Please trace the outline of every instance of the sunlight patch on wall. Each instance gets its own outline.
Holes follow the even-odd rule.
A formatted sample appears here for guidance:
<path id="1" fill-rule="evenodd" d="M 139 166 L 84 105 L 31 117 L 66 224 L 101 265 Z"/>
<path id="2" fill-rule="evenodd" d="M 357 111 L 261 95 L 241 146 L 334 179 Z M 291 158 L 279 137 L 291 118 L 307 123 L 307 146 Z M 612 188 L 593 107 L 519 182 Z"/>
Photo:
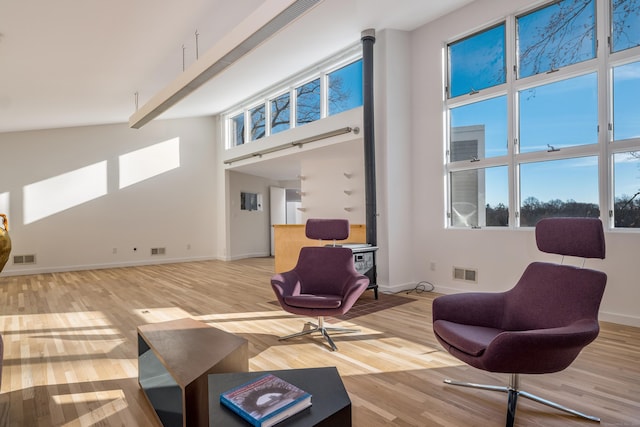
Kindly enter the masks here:
<path id="1" fill-rule="evenodd" d="M 10 215 L 9 194 L 11 193 L 7 192 L 3 192 L 5 193 L 0 193 L 0 213 L 4 213 L 5 214 Z"/>
<path id="2" fill-rule="evenodd" d="M 107 162 L 103 161 L 98 163 L 28 185 L 23 188 L 24 204 L 24 225 L 29 224 L 39 220 L 87 202 L 107 194 Z"/>
<path id="3" fill-rule="evenodd" d="M 178 137 L 138 150 L 119 156 L 119 188 L 121 189 L 177 168 L 180 167 L 180 141 Z"/>

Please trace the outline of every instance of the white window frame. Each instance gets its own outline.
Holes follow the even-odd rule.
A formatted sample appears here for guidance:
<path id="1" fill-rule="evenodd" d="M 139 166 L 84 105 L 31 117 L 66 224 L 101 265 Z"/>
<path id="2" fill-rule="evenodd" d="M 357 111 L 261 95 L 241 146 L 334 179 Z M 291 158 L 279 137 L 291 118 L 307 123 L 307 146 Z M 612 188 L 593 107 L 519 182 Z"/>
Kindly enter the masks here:
<path id="1" fill-rule="evenodd" d="M 238 147 L 233 142 L 231 119 L 239 114 L 244 112 L 245 128 L 244 138 L 245 144 L 258 143 L 271 135 L 271 114 L 270 101 L 288 92 L 290 96 L 291 109 L 290 114 L 290 130 L 297 127 L 296 88 L 319 78 L 320 82 L 320 120 L 327 117 L 328 111 L 328 74 L 347 65 L 362 59 L 361 45 L 358 43 L 337 54 L 314 65 L 284 81 L 270 87 L 222 113 L 225 124 L 225 138 L 224 145 L 226 150 Z M 249 123 L 249 111 L 261 104 L 265 104 L 267 121 L 265 125 L 265 137 L 252 141 L 248 140 L 250 136 Z"/>
<path id="2" fill-rule="evenodd" d="M 448 82 L 448 45 L 505 22 L 505 58 L 507 70 L 506 83 L 488 88 L 473 94 L 466 94 L 450 99 L 445 96 L 444 105 L 444 169 L 446 186 L 445 201 L 445 225 L 449 228 L 462 228 L 452 226 L 450 173 L 465 170 L 483 169 L 498 166 L 508 166 L 509 184 L 509 227 L 490 227 L 494 229 L 520 228 L 519 213 L 521 203 L 519 165 L 523 163 L 540 162 L 591 156 L 598 157 L 598 180 L 600 217 L 610 230 L 639 233 L 640 229 L 615 228 L 613 214 L 615 196 L 614 191 L 613 160 L 614 154 L 631 151 L 640 151 L 640 138 L 613 142 L 613 113 L 612 109 L 613 91 L 613 67 L 640 61 L 640 46 L 610 54 L 610 39 L 611 17 L 609 0 L 596 0 L 596 58 L 563 67 L 556 71 L 516 79 L 516 18 L 546 6 L 550 3 L 535 7 L 527 11 L 516 13 L 486 24 L 482 28 L 443 43 L 444 61 L 443 85 L 445 95 Z M 599 129 L 597 143 L 564 148 L 553 152 L 542 151 L 519 153 L 518 104 L 518 93 L 530 88 L 592 73 L 597 73 L 598 95 L 598 125 Z M 507 94 L 507 134 L 509 138 L 507 156 L 481 158 L 472 162 L 468 161 L 449 162 L 450 122 L 450 109 L 496 97 Z"/>

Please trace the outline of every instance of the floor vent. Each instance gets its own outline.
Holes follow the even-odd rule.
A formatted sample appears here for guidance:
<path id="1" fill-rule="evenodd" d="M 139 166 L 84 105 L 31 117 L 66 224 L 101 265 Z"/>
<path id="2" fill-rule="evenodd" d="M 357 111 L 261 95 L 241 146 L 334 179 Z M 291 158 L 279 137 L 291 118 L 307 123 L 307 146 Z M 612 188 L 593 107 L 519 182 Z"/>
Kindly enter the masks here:
<path id="1" fill-rule="evenodd" d="M 36 262 L 36 258 L 35 254 L 30 254 L 26 255 L 15 255 L 13 258 L 13 264 L 35 264 Z"/>
<path id="2" fill-rule="evenodd" d="M 166 251 L 167 250 L 163 247 L 159 247 L 161 248 L 151 248 L 151 255 L 165 255 Z"/>
<path id="3" fill-rule="evenodd" d="M 477 270 L 457 267 L 453 267 L 453 278 L 456 280 L 460 280 L 475 283 L 477 283 Z"/>

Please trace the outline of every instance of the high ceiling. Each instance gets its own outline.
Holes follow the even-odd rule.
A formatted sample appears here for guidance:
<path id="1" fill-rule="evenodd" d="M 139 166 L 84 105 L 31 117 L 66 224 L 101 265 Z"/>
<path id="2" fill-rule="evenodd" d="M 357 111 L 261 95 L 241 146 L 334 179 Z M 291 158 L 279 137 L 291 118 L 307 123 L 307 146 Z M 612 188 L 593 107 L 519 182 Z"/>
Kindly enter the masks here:
<path id="1" fill-rule="evenodd" d="M 200 56 L 265 1 L 275 0 L 32 0 L 26 1 L 0 0 L 0 132 L 127 122 L 135 110 L 136 94 L 140 106 L 179 76 L 183 69 L 196 62 L 196 53 Z M 291 25 L 170 109 L 160 118 L 173 118 L 216 114 L 269 86 L 359 41 L 362 30 L 369 28 L 412 30 L 473 0 L 322 0 L 318 5 Z"/>

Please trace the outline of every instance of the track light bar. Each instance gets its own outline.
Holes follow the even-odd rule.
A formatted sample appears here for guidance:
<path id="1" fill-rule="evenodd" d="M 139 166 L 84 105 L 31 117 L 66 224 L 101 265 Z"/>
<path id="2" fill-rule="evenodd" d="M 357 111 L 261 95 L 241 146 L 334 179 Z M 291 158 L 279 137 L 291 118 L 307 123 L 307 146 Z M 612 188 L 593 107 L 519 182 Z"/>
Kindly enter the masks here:
<path id="1" fill-rule="evenodd" d="M 320 2 L 322 0 L 269 0 L 259 7 L 191 66 L 184 71 L 179 77 L 153 97 L 130 117 L 128 126 L 138 129 L 164 112 L 195 90 L 238 60 Z"/>
<path id="2" fill-rule="evenodd" d="M 300 148 L 304 145 L 308 143 L 352 132 L 357 135 L 360 130 L 358 127 L 346 127 L 327 132 L 280 145 L 234 158 L 224 161 L 224 164 L 230 165 L 235 162 L 255 157 L 262 157 L 262 155 L 278 151 L 296 146 Z"/>

